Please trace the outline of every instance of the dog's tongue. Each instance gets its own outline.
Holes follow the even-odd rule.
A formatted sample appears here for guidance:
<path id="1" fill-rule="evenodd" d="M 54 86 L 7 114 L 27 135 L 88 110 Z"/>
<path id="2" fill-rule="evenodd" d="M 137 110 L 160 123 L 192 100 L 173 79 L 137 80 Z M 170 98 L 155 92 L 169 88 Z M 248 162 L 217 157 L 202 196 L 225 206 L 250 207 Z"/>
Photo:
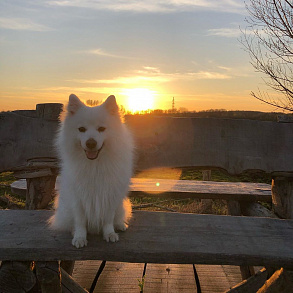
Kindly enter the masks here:
<path id="1" fill-rule="evenodd" d="M 98 151 L 86 151 L 86 155 L 88 159 L 95 159 L 97 156 Z"/>

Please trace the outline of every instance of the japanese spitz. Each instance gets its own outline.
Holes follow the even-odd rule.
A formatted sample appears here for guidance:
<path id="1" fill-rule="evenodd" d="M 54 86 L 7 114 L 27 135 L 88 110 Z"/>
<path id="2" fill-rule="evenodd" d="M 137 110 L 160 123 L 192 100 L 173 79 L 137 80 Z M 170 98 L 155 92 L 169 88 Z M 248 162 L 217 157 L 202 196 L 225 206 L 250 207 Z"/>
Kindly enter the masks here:
<path id="1" fill-rule="evenodd" d="M 60 185 L 59 194 L 55 202 L 55 214 L 50 220 L 53 229 L 71 231 L 73 235 L 72 243 L 75 247 L 80 248 L 87 245 L 87 233 L 103 233 L 103 238 L 108 242 L 115 242 L 119 240 L 117 230 L 123 231 L 127 230 L 127 223 L 131 215 L 131 205 L 127 195 L 133 167 L 133 142 L 131 134 L 121 120 L 118 107 L 114 96 L 109 96 L 103 104 L 95 107 L 88 107 L 80 101 L 78 97 L 72 94 L 69 98 L 66 115 L 58 133 L 56 143 L 61 163 Z"/>

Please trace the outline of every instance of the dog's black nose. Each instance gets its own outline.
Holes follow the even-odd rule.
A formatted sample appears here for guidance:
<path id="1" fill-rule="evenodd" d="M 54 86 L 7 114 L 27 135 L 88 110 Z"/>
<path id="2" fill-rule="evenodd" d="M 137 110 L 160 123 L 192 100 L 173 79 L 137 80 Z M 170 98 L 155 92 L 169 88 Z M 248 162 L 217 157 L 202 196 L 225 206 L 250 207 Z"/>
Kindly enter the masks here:
<path id="1" fill-rule="evenodd" d="M 94 149 L 96 147 L 97 143 L 93 138 L 91 138 L 87 140 L 86 143 L 87 148 L 92 149 Z"/>

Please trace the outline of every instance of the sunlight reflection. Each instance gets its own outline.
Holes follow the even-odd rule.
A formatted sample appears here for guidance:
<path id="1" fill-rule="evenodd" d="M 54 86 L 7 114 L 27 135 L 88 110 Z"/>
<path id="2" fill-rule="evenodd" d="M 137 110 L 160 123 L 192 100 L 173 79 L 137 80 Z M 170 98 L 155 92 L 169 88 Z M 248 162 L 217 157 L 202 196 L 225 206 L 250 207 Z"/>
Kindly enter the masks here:
<path id="1" fill-rule="evenodd" d="M 181 176 L 182 170 L 178 168 L 173 168 L 164 167 L 160 168 L 155 168 L 144 170 L 135 175 L 136 176 L 132 180 L 131 188 L 142 191 L 142 192 L 150 194 L 157 194 L 166 192 L 171 190 L 180 178 Z M 169 180 L 163 180 L 167 178 Z"/>

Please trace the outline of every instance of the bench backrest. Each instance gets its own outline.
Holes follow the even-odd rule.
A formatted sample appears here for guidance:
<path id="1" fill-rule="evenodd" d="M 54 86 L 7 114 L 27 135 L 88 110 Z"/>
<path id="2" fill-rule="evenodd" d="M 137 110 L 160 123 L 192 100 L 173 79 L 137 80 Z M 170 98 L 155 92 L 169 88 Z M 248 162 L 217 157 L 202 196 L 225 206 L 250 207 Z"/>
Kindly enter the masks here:
<path id="1" fill-rule="evenodd" d="M 231 174 L 238 174 L 246 170 L 261 170 L 268 173 L 279 172 L 286 172 L 293 173 L 293 123 L 283 123 L 263 121 L 237 119 L 193 118 L 182 118 L 147 116 L 136 116 L 126 116 L 126 121 L 134 135 L 136 143 L 136 168 L 141 169 L 162 166 L 184 167 L 191 166 L 203 168 L 221 168 L 226 170 Z M 26 111 L 4 112 L 0 113 L 0 171 L 14 170 L 26 164 L 29 159 L 40 157 L 56 157 L 53 143 L 58 125 L 58 115 L 62 108 L 62 104 L 42 104 L 37 106 L 37 111 Z"/>

